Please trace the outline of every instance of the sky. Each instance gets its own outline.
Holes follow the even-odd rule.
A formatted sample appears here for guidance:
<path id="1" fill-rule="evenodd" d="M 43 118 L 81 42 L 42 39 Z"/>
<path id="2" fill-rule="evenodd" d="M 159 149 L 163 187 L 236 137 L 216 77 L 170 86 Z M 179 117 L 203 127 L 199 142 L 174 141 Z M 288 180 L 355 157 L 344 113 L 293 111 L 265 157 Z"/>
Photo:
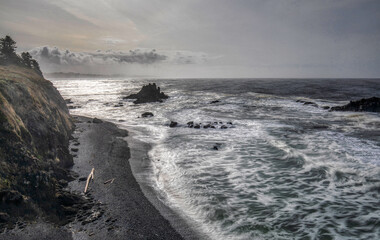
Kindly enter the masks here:
<path id="1" fill-rule="evenodd" d="M 143 0 L 0 0 L 0 36 L 11 35 L 17 42 L 19 51 L 28 51 L 39 61 L 43 72 L 75 72 L 84 73 L 140 75 L 158 77 L 202 77 L 229 78 L 233 77 L 270 78 L 354 78 L 359 77 L 380 78 L 380 0 Z"/>

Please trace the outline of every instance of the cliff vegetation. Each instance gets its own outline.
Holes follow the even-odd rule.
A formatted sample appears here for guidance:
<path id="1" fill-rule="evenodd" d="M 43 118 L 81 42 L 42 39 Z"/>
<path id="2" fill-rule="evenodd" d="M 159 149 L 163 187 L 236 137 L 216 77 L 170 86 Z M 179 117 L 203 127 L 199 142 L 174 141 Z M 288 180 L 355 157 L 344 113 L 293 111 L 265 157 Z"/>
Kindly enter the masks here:
<path id="1" fill-rule="evenodd" d="M 64 100 L 51 82 L 43 78 L 42 74 L 31 59 L 27 57 L 23 60 L 11 51 L 4 55 L 4 37 L 0 42 L 0 126 L 0 228 L 9 227 L 21 219 L 27 221 L 42 217 L 54 222 L 66 222 L 65 209 L 61 204 L 66 195 L 63 189 L 71 178 L 67 168 L 73 165 L 73 161 L 68 149 L 69 141 L 74 125 L 70 116 Z"/>

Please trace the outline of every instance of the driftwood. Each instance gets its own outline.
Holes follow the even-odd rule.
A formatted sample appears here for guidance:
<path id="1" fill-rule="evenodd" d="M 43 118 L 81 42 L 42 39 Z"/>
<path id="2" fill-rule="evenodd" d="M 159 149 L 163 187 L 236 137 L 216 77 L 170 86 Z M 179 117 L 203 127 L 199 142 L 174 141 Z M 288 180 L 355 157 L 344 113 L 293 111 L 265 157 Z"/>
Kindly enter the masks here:
<path id="1" fill-rule="evenodd" d="M 94 168 L 92 168 L 91 172 L 88 176 L 84 192 L 85 194 L 87 192 L 90 180 L 93 180 L 94 176 Z"/>
<path id="2" fill-rule="evenodd" d="M 111 178 L 113 179 L 110 179 L 104 182 L 104 184 L 113 183 L 115 179 L 116 178 Z"/>

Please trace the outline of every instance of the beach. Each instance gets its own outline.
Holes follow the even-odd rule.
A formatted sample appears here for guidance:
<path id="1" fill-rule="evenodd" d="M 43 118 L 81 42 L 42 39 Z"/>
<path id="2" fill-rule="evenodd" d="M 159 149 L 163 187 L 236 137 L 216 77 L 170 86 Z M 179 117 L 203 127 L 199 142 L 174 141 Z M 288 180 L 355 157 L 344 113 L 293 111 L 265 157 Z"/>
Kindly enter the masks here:
<path id="1" fill-rule="evenodd" d="M 94 178 L 89 184 L 88 192 L 84 195 L 94 206 L 90 211 L 82 216 L 77 215 L 73 221 L 62 227 L 54 226 L 41 220 L 36 223 L 16 228 L 0 235 L 0 239 L 120 239 L 184 239 L 171 225 L 152 204 L 145 196 L 134 177 L 130 165 L 131 157 L 131 151 L 126 140 L 130 141 L 126 130 L 121 130 L 111 123 L 100 120 L 93 124 L 93 119 L 75 115 L 74 120 L 76 126 L 70 146 L 74 159 L 73 173 L 77 178 L 68 185 L 69 190 L 82 194 L 86 183 L 85 179 L 94 167 Z M 195 239 L 194 233 L 187 229 L 184 222 L 176 218 L 177 226 L 182 226 L 182 234 L 186 234 L 185 239 Z M 142 148 L 133 153 L 134 159 L 141 157 L 146 149 Z M 173 217 L 173 213 L 161 206 L 160 210 Z"/>

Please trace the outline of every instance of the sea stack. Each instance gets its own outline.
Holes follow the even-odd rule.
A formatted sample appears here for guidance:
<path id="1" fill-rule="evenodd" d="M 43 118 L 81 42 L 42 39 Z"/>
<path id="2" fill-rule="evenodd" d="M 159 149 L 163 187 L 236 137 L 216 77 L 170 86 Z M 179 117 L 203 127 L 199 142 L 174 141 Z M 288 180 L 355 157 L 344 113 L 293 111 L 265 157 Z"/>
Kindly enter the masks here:
<path id="1" fill-rule="evenodd" d="M 157 87 L 155 83 L 151 84 L 150 83 L 147 85 L 143 86 L 141 90 L 136 94 L 132 94 L 128 96 L 123 98 L 124 99 L 137 99 L 133 102 L 136 104 L 154 102 L 162 102 L 164 98 L 165 99 L 170 98 L 167 95 L 160 91 L 160 87 Z"/>

